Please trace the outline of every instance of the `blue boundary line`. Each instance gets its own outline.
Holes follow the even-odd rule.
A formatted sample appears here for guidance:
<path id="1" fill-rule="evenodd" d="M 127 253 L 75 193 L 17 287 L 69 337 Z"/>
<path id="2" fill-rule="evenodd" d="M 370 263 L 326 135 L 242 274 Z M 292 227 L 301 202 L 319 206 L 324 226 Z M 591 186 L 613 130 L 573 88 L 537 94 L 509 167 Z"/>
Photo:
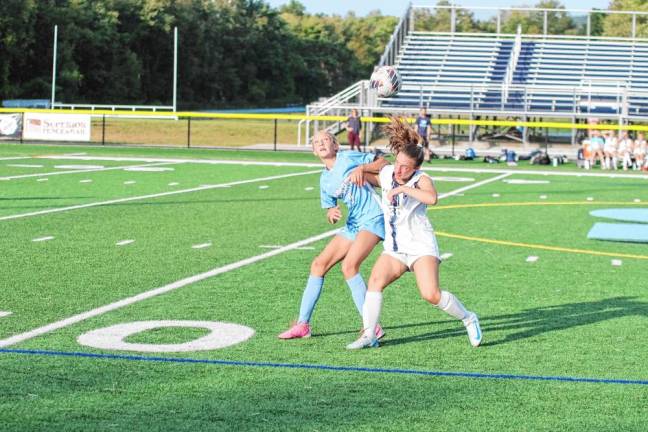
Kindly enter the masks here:
<path id="1" fill-rule="evenodd" d="M 507 374 L 491 374 L 464 372 L 449 372 L 406 369 L 397 369 L 322 365 L 240 361 L 197 359 L 186 358 L 156 357 L 127 355 L 56 351 L 13 349 L 0 349 L 0 353 L 13 354 L 52 356 L 57 357 L 73 357 L 118 360 L 156 362 L 202 364 L 229 366 L 258 367 L 273 368 L 322 370 L 328 371 L 378 373 L 446 377 L 454 377 L 484 379 L 547 381 L 606 384 L 631 385 L 648 385 L 648 380 L 607 379 L 595 378 L 523 375 Z"/>

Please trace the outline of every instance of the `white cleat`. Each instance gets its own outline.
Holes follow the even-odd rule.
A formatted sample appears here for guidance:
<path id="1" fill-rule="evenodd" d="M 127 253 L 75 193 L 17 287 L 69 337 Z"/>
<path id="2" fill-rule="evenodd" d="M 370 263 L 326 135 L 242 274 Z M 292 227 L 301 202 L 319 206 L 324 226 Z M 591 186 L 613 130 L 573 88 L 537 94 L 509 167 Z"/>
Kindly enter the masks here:
<path id="1" fill-rule="evenodd" d="M 377 338 L 371 339 L 363 334 L 362 336 L 354 342 L 347 345 L 346 348 L 349 350 L 355 350 L 365 348 L 375 348 L 379 347 L 379 343 Z"/>
<path id="2" fill-rule="evenodd" d="M 475 313 L 471 312 L 467 318 L 463 320 L 464 325 L 466 328 L 470 342 L 473 347 L 477 347 L 481 344 L 482 340 L 482 334 L 477 315 Z"/>

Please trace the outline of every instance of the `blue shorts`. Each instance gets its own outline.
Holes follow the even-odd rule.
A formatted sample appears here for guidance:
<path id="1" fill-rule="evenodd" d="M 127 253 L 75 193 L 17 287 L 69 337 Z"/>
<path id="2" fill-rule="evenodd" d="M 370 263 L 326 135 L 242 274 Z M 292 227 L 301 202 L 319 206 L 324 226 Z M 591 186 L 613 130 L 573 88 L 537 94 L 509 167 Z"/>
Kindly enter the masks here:
<path id="1" fill-rule="evenodd" d="M 359 224 L 348 224 L 341 230 L 339 234 L 352 241 L 354 241 L 359 231 L 367 231 L 372 233 L 379 237 L 382 240 L 385 236 L 384 219 L 383 214 L 372 219 L 370 219 Z"/>

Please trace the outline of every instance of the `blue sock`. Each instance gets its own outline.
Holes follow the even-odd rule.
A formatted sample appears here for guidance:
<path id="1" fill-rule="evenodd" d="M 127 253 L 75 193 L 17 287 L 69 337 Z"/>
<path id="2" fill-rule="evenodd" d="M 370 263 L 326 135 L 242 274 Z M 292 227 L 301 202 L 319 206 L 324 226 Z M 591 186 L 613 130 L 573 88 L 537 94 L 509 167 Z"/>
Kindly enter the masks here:
<path id="1" fill-rule="evenodd" d="M 360 273 L 359 273 L 351 278 L 346 280 L 348 285 L 351 290 L 352 297 L 357 309 L 362 317 L 363 311 L 363 306 L 367 289 L 366 285 Z"/>
<path id="2" fill-rule="evenodd" d="M 310 275 L 303 293 L 298 321 L 302 323 L 306 323 L 310 322 L 311 316 L 322 290 L 324 278 L 322 277 Z"/>

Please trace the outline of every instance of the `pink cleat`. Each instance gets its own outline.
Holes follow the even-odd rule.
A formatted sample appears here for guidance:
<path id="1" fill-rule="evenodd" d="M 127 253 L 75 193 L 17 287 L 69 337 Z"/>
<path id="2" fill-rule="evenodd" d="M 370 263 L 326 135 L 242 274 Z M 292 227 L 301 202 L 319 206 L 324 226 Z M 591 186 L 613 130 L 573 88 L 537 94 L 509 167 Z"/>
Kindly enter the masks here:
<path id="1" fill-rule="evenodd" d="M 295 323 L 291 328 L 284 332 L 278 335 L 278 338 L 284 339 L 307 338 L 311 336 L 311 331 L 309 323 Z"/>

